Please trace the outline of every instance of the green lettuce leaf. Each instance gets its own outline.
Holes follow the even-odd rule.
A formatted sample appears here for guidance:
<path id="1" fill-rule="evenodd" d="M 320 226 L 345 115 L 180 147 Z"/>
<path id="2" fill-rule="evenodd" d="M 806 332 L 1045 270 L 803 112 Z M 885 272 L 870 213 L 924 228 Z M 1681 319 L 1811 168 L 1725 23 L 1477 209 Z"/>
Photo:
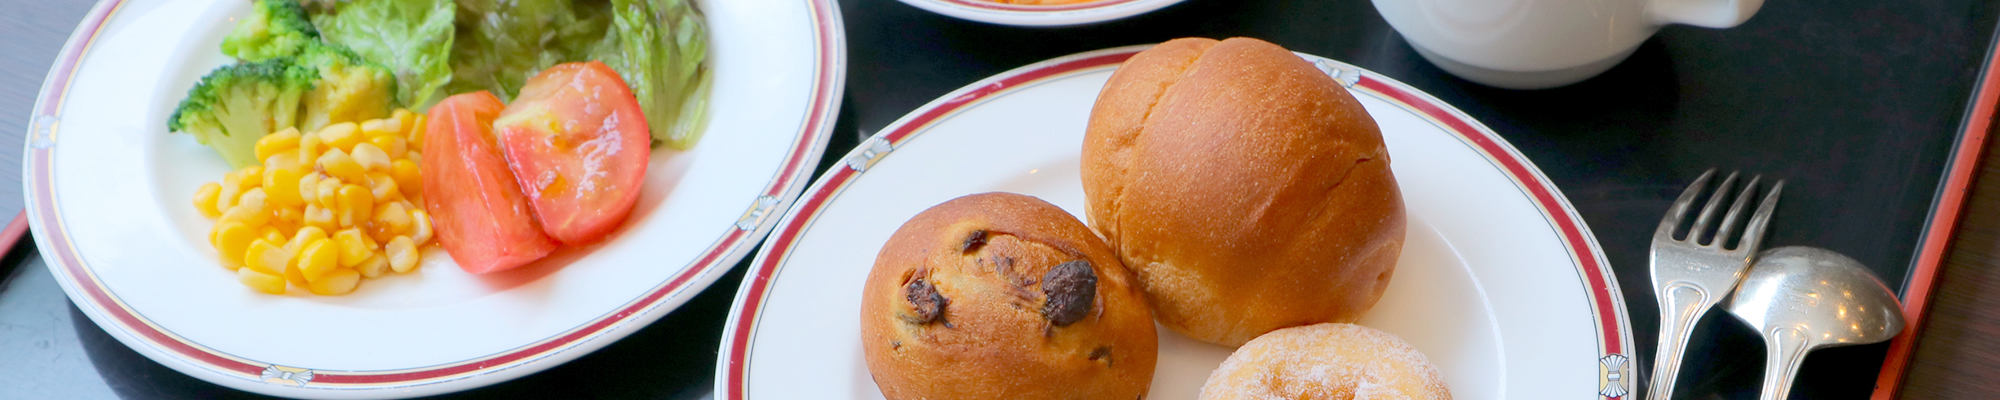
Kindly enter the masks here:
<path id="1" fill-rule="evenodd" d="M 599 46 L 609 24 L 608 1 L 532 0 L 459 0 L 457 16 L 459 40 L 453 47 L 451 63 L 455 79 L 448 88 L 454 93 L 481 90 L 489 90 L 504 101 L 510 101 L 528 79 L 546 68 L 560 63 L 578 60 L 584 48 Z"/>
<path id="2" fill-rule="evenodd" d="M 646 115 L 653 138 L 679 150 L 691 147 L 698 139 L 706 118 L 706 101 L 710 78 L 706 63 L 707 31 L 700 14 L 689 0 L 611 0 L 612 26 L 602 44 L 617 43 L 616 47 L 605 45 L 591 47 L 584 59 L 598 59 L 618 71 L 632 89 Z"/>
<path id="3" fill-rule="evenodd" d="M 347 0 L 315 3 L 312 20 L 324 40 L 348 47 L 366 59 L 390 68 L 399 84 L 395 94 L 397 102 L 420 113 L 450 93 L 439 90 L 454 79 L 450 62 L 457 8 L 451 0 Z"/>
<path id="4" fill-rule="evenodd" d="M 422 55 L 423 60 L 447 60 L 442 63 L 423 63 L 427 76 L 414 78 L 404 75 L 403 64 L 385 62 L 356 45 L 348 45 L 372 60 L 397 66 L 399 82 L 424 82 L 419 104 L 427 105 L 446 94 L 486 90 L 509 102 L 530 77 L 558 63 L 599 60 L 616 70 L 631 88 L 646 115 L 652 136 L 659 142 L 683 150 L 696 142 L 704 124 L 710 76 L 706 62 L 707 29 L 691 0 L 458 0 L 441 2 L 452 11 L 450 34 L 443 36 L 448 56 Z M 344 34 L 359 32 L 384 32 L 380 37 L 393 37 L 419 26 L 427 33 L 439 26 L 436 9 L 411 6 L 417 3 L 431 4 L 437 0 L 308 0 L 334 3 L 338 12 L 315 16 L 315 22 L 347 23 L 348 32 L 336 32 L 324 24 L 320 28 L 329 39 L 344 44 Z M 383 23 L 370 21 L 406 21 L 420 10 L 429 10 L 420 26 L 406 22 Z M 358 17 L 365 10 L 380 16 L 373 20 Z M 428 41 L 423 52 L 437 51 Z M 442 75 L 448 82 L 427 79 Z M 411 54 L 416 52 L 399 51 L 388 54 Z M 443 64 L 443 72 L 430 69 Z M 368 27 L 369 22 L 385 27 Z"/>

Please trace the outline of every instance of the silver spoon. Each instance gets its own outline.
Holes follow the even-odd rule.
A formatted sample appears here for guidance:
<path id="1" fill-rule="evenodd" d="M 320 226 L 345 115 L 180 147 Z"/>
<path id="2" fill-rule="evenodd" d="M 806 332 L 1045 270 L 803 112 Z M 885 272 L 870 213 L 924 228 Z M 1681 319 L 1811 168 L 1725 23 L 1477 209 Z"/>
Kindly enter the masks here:
<path id="1" fill-rule="evenodd" d="M 1820 348 L 1877 343 L 1891 339 L 1902 330 L 1905 321 L 1893 292 L 1859 262 L 1835 252 L 1818 248 L 1794 246 L 1767 250 L 1761 253 L 1736 291 L 1727 311 L 1755 329 L 1763 336 L 1766 346 L 1766 365 L 1760 399 L 1766 400 L 1786 399 L 1797 371 L 1807 352 Z"/>

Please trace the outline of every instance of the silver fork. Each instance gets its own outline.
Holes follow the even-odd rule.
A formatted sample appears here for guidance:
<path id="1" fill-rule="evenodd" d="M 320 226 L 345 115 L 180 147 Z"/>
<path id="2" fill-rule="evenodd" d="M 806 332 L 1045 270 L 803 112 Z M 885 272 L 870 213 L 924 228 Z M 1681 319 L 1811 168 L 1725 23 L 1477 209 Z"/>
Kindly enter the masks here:
<path id="1" fill-rule="evenodd" d="M 1716 171 L 1711 168 L 1689 186 L 1671 206 L 1654 234 L 1650 258 L 1650 272 L 1660 310 L 1660 333 L 1648 400 L 1669 400 L 1693 325 L 1737 285 L 1755 256 L 1784 183 L 1781 179 L 1765 195 L 1745 226 L 1737 247 L 1724 247 L 1734 235 L 1744 207 L 1753 194 L 1761 177 L 1753 177 L 1735 199 L 1710 242 L 1703 244 L 1700 240 L 1714 225 L 1722 201 L 1738 177 L 1734 171 L 1718 186 L 1683 239 L 1676 239 L 1674 233 L 1685 219 L 1693 202 L 1704 190 Z"/>

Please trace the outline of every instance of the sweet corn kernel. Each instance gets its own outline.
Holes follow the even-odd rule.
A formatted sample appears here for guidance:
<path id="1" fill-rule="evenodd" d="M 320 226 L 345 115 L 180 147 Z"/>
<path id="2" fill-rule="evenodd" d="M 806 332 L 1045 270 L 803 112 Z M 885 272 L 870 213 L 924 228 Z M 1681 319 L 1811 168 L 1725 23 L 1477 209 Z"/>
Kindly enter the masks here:
<path id="1" fill-rule="evenodd" d="M 380 254 L 371 253 L 370 257 L 353 267 L 357 271 L 365 278 L 375 278 L 379 277 L 390 270 L 389 260 Z"/>
<path id="2" fill-rule="evenodd" d="M 291 252 L 287 251 L 280 246 L 263 239 L 252 241 L 243 256 L 245 266 L 273 276 L 281 276 L 292 258 Z"/>
<path id="3" fill-rule="evenodd" d="M 202 215 L 209 218 L 218 218 L 221 214 L 221 210 L 217 209 L 217 199 L 222 189 L 220 184 L 211 182 L 203 185 L 197 190 L 193 200 L 195 206 Z"/>
<path id="4" fill-rule="evenodd" d="M 219 251 L 224 266 L 238 271 L 241 283 L 267 293 L 284 293 L 288 284 L 301 286 L 320 294 L 341 294 L 353 291 L 361 279 L 378 277 L 391 271 L 407 272 L 420 266 L 420 247 L 434 237 L 431 218 L 422 209 L 420 155 L 419 151 L 425 116 L 400 109 L 386 119 L 336 124 L 312 133 L 291 128 L 259 138 L 254 151 L 262 162 L 225 173 L 223 180 L 201 186 L 193 198 L 197 210 L 217 221 L 209 233 L 209 243 Z"/>
<path id="5" fill-rule="evenodd" d="M 231 208 L 242 207 L 246 207 L 254 210 L 261 211 L 268 210 L 268 195 L 261 187 L 249 189 L 240 194 L 235 205 Z"/>
<path id="6" fill-rule="evenodd" d="M 400 189 L 404 192 L 405 196 L 415 196 L 422 186 L 422 178 L 417 162 L 409 159 L 398 159 L 393 162 L 390 175 L 394 178 L 395 182 Z"/>
<path id="7" fill-rule="evenodd" d="M 239 189 L 244 191 L 261 186 L 263 169 L 262 165 L 254 164 L 245 167 L 238 171 L 238 181 Z"/>
<path id="8" fill-rule="evenodd" d="M 296 232 L 297 224 L 287 222 L 280 219 L 277 212 L 273 212 L 265 227 L 270 228 L 269 232 L 277 233 L 275 236 L 268 235 L 264 236 L 275 244 L 282 244 L 284 239 L 290 237 L 292 233 Z"/>
<path id="9" fill-rule="evenodd" d="M 385 118 L 364 121 L 360 125 L 361 132 L 368 138 L 399 135 L 403 133 L 401 121 L 393 118 Z"/>
<path id="10" fill-rule="evenodd" d="M 319 279 L 311 281 L 308 287 L 309 292 L 319 295 L 342 295 L 352 291 L 357 287 L 361 277 L 357 271 L 347 268 L 339 268 L 326 274 Z"/>
<path id="11" fill-rule="evenodd" d="M 416 114 L 406 109 L 399 108 L 393 111 L 390 117 L 398 120 L 398 125 L 406 129 L 414 125 Z"/>
<path id="12" fill-rule="evenodd" d="M 247 193 L 241 197 L 238 204 L 225 211 L 219 221 L 236 221 L 252 228 L 260 228 L 268 224 L 271 213 L 264 206 L 264 196 L 260 189 L 253 189 L 252 193 Z"/>
<path id="13" fill-rule="evenodd" d="M 358 126 L 352 122 L 344 122 L 326 126 L 318 132 L 321 142 L 335 149 L 346 151 L 356 144 L 365 139 L 360 133 Z"/>
<path id="14" fill-rule="evenodd" d="M 287 232 L 288 236 L 304 224 L 303 213 L 303 209 L 295 206 L 280 208 L 275 211 L 272 224 L 276 225 L 283 224 L 278 228 L 283 231 Z"/>
<path id="15" fill-rule="evenodd" d="M 275 244 L 281 244 L 285 243 L 286 235 L 284 235 L 278 227 L 267 225 L 259 229 L 259 232 L 262 238 Z"/>
<path id="16" fill-rule="evenodd" d="M 243 268 L 237 270 L 239 277 L 239 282 L 257 291 L 270 294 L 284 294 L 286 290 L 286 280 L 279 276 L 265 273 L 249 268 Z"/>
<path id="17" fill-rule="evenodd" d="M 272 203 L 282 207 L 294 207 L 304 202 L 297 183 L 304 171 L 302 165 L 297 159 L 295 153 L 279 153 L 265 159 L 265 172 L 262 176 L 263 182 L 262 186 Z"/>
<path id="18" fill-rule="evenodd" d="M 350 153 L 350 157 L 365 170 L 371 172 L 385 172 L 389 171 L 392 160 L 385 151 L 370 143 L 364 142 L 355 145 Z"/>
<path id="19" fill-rule="evenodd" d="M 303 133 L 298 146 L 298 156 L 301 161 L 310 160 L 317 160 L 323 151 L 323 145 L 321 137 L 316 133 Z"/>
<path id="20" fill-rule="evenodd" d="M 268 220 L 257 220 L 257 213 L 244 207 L 233 207 L 230 211 L 225 212 L 223 216 L 217 220 L 220 223 L 228 222 L 239 224 L 248 229 L 253 238 L 259 238 L 263 237 L 260 228 L 267 224 Z"/>
<path id="21" fill-rule="evenodd" d="M 228 265 L 241 265 L 242 258 L 250 244 L 258 239 L 260 235 L 253 229 L 237 221 L 224 221 L 218 225 L 215 235 L 215 244 L 218 252 L 225 261 L 229 261 Z"/>
<path id="22" fill-rule="evenodd" d="M 317 172 L 310 172 L 301 176 L 297 184 L 299 194 L 302 201 L 306 203 L 314 203 L 318 201 L 318 189 L 321 177 Z"/>
<path id="23" fill-rule="evenodd" d="M 386 231 L 401 235 L 409 233 L 412 223 L 409 211 L 402 202 L 390 202 L 377 207 L 375 222 Z"/>
<path id="24" fill-rule="evenodd" d="M 339 179 L 330 177 L 323 177 L 318 182 L 315 192 L 316 202 L 323 207 L 328 208 L 335 206 L 338 202 L 338 190 L 344 185 Z"/>
<path id="25" fill-rule="evenodd" d="M 260 227 L 267 223 L 269 215 L 267 196 L 260 188 L 254 188 L 239 195 L 236 204 L 224 212 L 224 218 L 229 218 L 231 211 L 241 213 L 240 218 L 247 218 L 246 221 L 254 221 L 247 224 L 253 227 Z"/>
<path id="26" fill-rule="evenodd" d="M 221 186 L 220 192 L 218 194 L 214 205 L 218 212 L 225 212 L 234 205 L 241 193 L 241 189 L 237 186 L 225 181 Z"/>
<path id="27" fill-rule="evenodd" d="M 304 212 L 304 222 L 306 226 L 315 227 L 319 228 L 324 231 L 334 230 L 338 228 L 338 224 L 331 209 L 321 207 L 315 204 L 308 204 Z"/>
<path id="28" fill-rule="evenodd" d="M 405 273 L 415 268 L 420 260 L 414 241 L 406 236 L 398 236 L 389 240 L 384 250 L 388 257 L 391 269 L 398 273 Z"/>
<path id="29" fill-rule="evenodd" d="M 407 151 L 407 140 L 401 136 L 395 135 L 371 137 L 368 142 L 384 151 L 391 159 L 400 159 Z"/>
<path id="30" fill-rule="evenodd" d="M 332 149 L 321 155 L 316 161 L 316 166 L 323 172 L 332 177 L 336 177 L 349 182 L 359 182 L 366 178 L 366 169 L 347 153 L 339 149 Z"/>
<path id="31" fill-rule="evenodd" d="M 410 124 L 406 124 L 409 145 L 413 149 L 419 149 L 423 147 L 425 133 L 427 129 L 427 116 L 420 114 L 413 116 L 414 122 Z"/>
<path id="32" fill-rule="evenodd" d="M 338 193 L 338 204 L 334 207 L 342 227 L 350 227 L 369 220 L 374 207 L 374 198 L 372 192 L 359 185 L 350 184 L 342 186 Z"/>
<path id="33" fill-rule="evenodd" d="M 370 174 L 370 184 L 369 189 L 377 204 L 396 200 L 402 198 L 402 193 L 398 190 L 398 185 L 392 177 L 385 173 L 376 172 Z"/>
<path id="34" fill-rule="evenodd" d="M 384 243 L 399 235 L 408 235 L 408 231 L 398 231 L 383 219 L 385 218 L 394 219 L 393 215 L 386 212 L 390 205 L 400 205 L 400 202 L 380 203 L 374 213 L 375 219 L 359 225 L 365 233 L 378 244 Z M 406 219 L 407 213 L 404 213 Z"/>
<path id="35" fill-rule="evenodd" d="M 303 279 L 308 282 L 316 281 L 328 272 L 338 267 L 338 251 L 332 239 L 323 239 L 311 242 L 303 246 L 296 262 Z"/>
<path id="36" fill-rule="evenodd" d="M 349 228 L 334 233 L 331 240 L 337 247 L 340 265 L 346 267 L 352 267 L 367 259 L 377 248 L 376 243 L 370 238 L 365 235 L 357 228 Z"/>
<path id="37" fill-rule="evenodd" d="M 241 171 L 231 171 L 224 174 L 221 184 L 224 189 L 235 188 L 239 194 L 243 190 L 249 189 L 243 183 L 244 177 Z"/>
<path id="38" fill-rule="evenodd" d="M 413 231 L 411 238 L 418 246 L 429 242 L 432 237 L 432 222 L 427 212 L 420 209 L 411 211 Z"/>
<path id="39" fill-rule="evenodd" d="M 297 253 L 304 244 L 326 239 L 328 237 L 325 231 L 321 228 L 310 226 L 299 228 L 291 240 L 284 243 L 284 250 L 291 252 Z"/>
<path id="40" fill-rule="evenodd" d="M 288 127 L 284 130 L 264 136 L 256 142 L 254 150 L 255 155 L 259 160 L 266 159 L 272 155 L 294 150 L 298 147 L 301 135 L 297 129 Z"/>
<path id="41" fill-rule="evenodd" d="M 283 276 L 285 280 L 299 287 L 306 287 L 309 283 L 304 277 L 301 267 L 298 265 L 303 259 L 303 257 L 295 256 L 293 262 L 287 267 Z M 305 253 L 296 253 L 302 256 Z"/>

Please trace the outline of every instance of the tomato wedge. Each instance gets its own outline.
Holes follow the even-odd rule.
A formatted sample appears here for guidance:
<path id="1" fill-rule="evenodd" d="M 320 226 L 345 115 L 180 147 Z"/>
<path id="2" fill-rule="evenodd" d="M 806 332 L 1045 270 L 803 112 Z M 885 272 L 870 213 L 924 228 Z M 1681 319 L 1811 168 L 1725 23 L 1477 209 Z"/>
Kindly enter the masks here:
<path id="1" fill-rule="evenodd" d="M 438 242 L 466 272 L 480 274 L 511 269 L 544 257 L 559 245 L 546 236 L 531 213 L 530 208 L 490 130 L 490 124 L 504 107 L 500 100 L 486 91 L 452 96 L 433 106 L 428 113 L 421 164 L 425 208 L 432 216 Z"/>
<path id="2" fill-rule="evenodd" d="M 493 126 L 515 176 L 534 209 L 544 231 L 555 240 L 572 245 L 597 242 L 621 225 L 636 203 L 651 151 L 648 126 L 639 104 L 617 72 L 599 61 L 558 64 L 529 79 L 512 104 L 501 111 Z"/>

